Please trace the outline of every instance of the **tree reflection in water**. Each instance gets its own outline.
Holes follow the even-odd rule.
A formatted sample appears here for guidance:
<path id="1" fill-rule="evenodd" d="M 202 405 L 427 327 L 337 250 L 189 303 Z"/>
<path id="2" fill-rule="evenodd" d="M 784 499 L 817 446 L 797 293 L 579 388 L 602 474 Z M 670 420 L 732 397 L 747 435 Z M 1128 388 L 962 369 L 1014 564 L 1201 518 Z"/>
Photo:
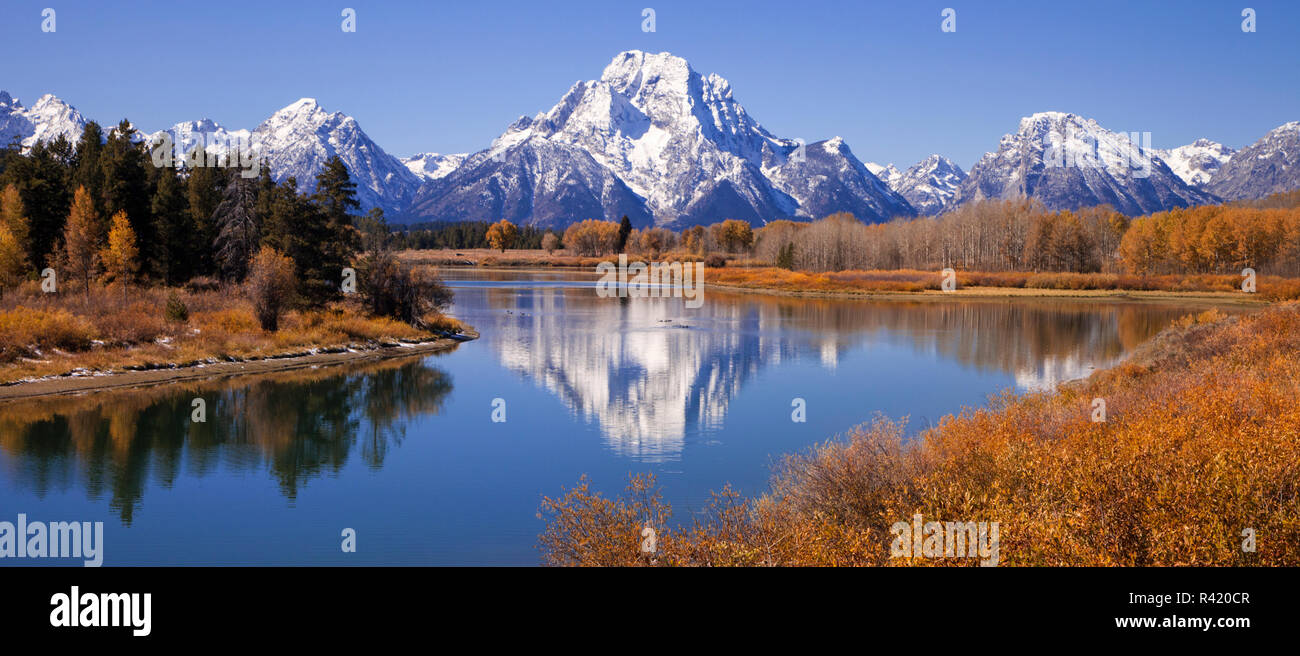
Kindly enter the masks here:
<path id="1" fill-rule="evenodd" d="M 50 491 L 82 486 L 91 500 L 108 496 L 110 506 L 128 526 L 148 484 L 171 488 L 181 474 L 202 477 L 221 468 L 238 471 L 270 471 L 287 499 L 295 499 L 301 487 L 320 475 L 338 473 L 354 453 L 371 469 L 381 468 L 391 449 L 401 445 L 409 417 L 439 413 L 452 388 L 451 377 L 425 360 L 401 359 L 343 367 L 334 367 L 113 392 L 11 403 L 0 407 L 0 447 L 11 467 L 5 474 L 42 497 Z M 190 421 L 194 398 L 205 399 L 206 422 Z"/>

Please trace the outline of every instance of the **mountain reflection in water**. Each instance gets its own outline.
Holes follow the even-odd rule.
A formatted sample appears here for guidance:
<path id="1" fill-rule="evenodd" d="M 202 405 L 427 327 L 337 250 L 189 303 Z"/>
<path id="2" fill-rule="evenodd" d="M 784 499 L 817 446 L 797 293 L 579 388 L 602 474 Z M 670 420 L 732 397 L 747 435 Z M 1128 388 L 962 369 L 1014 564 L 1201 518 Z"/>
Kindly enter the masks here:
<path id="1" fill-rule="evenodd" d="M 747 381 L 766 368 L 815 358 L 828 373 L 836 370 L 845 352 L 884 343 L 955 361 L 976 370 L 1009 373 L 1021 391 L 1043 390 L 1116 363 L 1125 353 L 1189 310 L 1177 307 L 1064 300 L 879 301 L 793 298 L 708 292 L 703 308 L 687 309 L 681 299 L 598 298 L 588 286 L 556 286 L 550 281 L 523 291 L 511 285 L 510 278 L 488 272 L 479 280 L 461 283 L 460 295 L 479 293 L 489 312 L 473 312 L 469 322 L 479 327 L 504 366 L 551 392 L 585 420 L 596 421 L 613 452 L 650 463 L 674 457 L 691 431 L 720 428 L 730 405 Z"/>

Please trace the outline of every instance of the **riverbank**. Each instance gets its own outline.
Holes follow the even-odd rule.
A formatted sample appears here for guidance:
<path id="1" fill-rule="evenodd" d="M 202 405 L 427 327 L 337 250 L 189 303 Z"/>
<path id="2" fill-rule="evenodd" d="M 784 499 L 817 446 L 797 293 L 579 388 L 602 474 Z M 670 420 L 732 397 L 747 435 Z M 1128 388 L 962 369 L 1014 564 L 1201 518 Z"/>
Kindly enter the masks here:
<path id="1" fill-rule="evenodd" d="M 718 566 L 805 565 L 973 565 L 987 559 L 944 556 L 944 549 L 915 553 L 897 549 L 901 525 L 910 529 L 917 514 L 926 522 L 969 523 L 998 527 L 997 564 L 1025 566 L 1297 566 L 1300 560 L 1300 403 L 1300 303 L 1282 303 L 1236 317 L 1213 311 L 1182 319 L 1137 349 L 1126 362 L 1050 392 L 999 395 L 984 406 L 944 417 L 935 426 L 912 434 L 903 420 L 880 418 L 809 450 L 780 459 L 767 492 L 751 499 L 724 489 L 706 512 L 675 519 L 651 475 L 634 478 L 625 497 L 612 498 L 596 493 L 586 481 L 541 505 L 546 528 L 539 540 L 545 563 L 559 565 L 637 565 L 642 526 L 649 520 L 658 534 L 658 564 Z"/>
<path id="2" fill-rule="evenodd" d="M 1300 300 L 1300 279 L 1266 276 L 1257 277 L 1255 292 L 1242 291 L 1242 276 L 1227 274 L 1156 275 L 1142 276 L 1108 273 L 1002 272 L 954 271 L 953 290 L 943 291 L 944 275 L 937 271 L 905 270 L 811 272 L 791 271 L 748 260 L 732 260 L 724 267 L 705 268 L 705 288 L 722 291 L 816 298 L 918 299 L 929 300 L 985 298 L 1040 298 L 1158 302 L 1185 302 L 1200 306 L 1260 306 L 1277 301 Z M 565 270 L 593 272 L 601 262 L 617 262 L 616 256 L 584 257 L 533 250 L 490 251 L 486 249 L 406 251 L 401 257 L 409 263 L 454 270 L 461 267 L 487 271 L 548 271 Z M 685 261 L 699 256 L 670 254 L 657 261 Z"/>
<path id="3" fill-rule="evenodd" d="M 711 283 L 705 283 L 705 289 L 736 293 L 758 294 L 782 297 L 839 299 L 928 301 L 1015 300 L 1042 299 L 1065 300 L 1164 303 L 1179 303 L 1194 307 L 1260 307 L 1268 305 L 1271 301 L 1260 297 L 1236 292 L 1193 292 L 1085 289 L 1081 290 L 1031 289 L 1015 287 L 967 287 L 948 292 L 937 290 L 899 291 L 843 291 L 799 290 Z"/>
<path id="4" fill-rule="evenodd" d="M 157 380 L 244 368 L 264 370 L 295 366 L 301 359 L 313 364 L 346 358 L 351 353 L 382 352 L 390 348 L 410 349 L 445 340 L 449 346 L 458 334 L 472 332 L 450 317 L 430 313 L 420 328 L 388 317 L 372 316 L 354 302 L 340 301 L 321 307 L 285 311 L 275 331 L 262 330 L 250 300 L 228 289 L 107 288 L 95 286 L 86 294 L 10 294 L 0 305 L 0 399 L 33 393 L 15 391 L 41 389 L 54 393 Z"/>
<path id="5" fill-rule="evenodd" d="M 119 370 L 82 372 L 5 383 L 0 385 L 0 402 L 117 389 L 142 387 L 225 377 L 290 371 L 307 368 L 311 369 L 441 352 L 453 349 L 462 342 L 479 338 L 471 328 L 460 338 L 441 337 L 397 342 L 379 342 L 319 348 L 304 352 L 291 352 L 263 357 L 255 356 L 243 359 L 211 359 L 199 362 L 179 363 L 159 363 Z"/>

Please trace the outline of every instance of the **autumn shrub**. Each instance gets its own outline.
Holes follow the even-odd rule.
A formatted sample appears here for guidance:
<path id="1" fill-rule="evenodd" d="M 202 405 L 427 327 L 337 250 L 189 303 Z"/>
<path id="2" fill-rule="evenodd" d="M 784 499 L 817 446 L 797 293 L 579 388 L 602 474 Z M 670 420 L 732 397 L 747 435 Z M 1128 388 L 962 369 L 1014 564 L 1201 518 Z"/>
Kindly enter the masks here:
<path id="1" fill-rule="evenodd" d="M 372 255 L 361 266 L 359 292 L 367 310 L 376 316 L 393 318 L 417 327 L 421 325 L 425 316 L 444 308 L 452 302 L 453 294 L 441 281 L 432 269 L 425 267 L 415 267 L 402 262 L 390 253 L 385 252 Z"/>
<path id="2" fill-rule="evenodd" d="M 30 357 L 45 349 L 59 349 L 69 351 L 82 351 L 90 348 L 94 335 L 93 329 L 87 321 L 65 310 L 36 310 L 20 308 L 0 312 L 0 361 L 9 362 L 21 357 Z"/>
<path id="3" fill-rule="evenodd" d="M 283 255 L 272 247 L 264 247 L 252 258 L 245 284 L 247 294 L 254 306 L 254 310 L 262 330 L 274 332 L 278 327 L 280 316 L 292 301 L 297 288 L 293 260 Z"/>
<path id="4" fill-rule="evenodd" d="M 426 314 L 422 321 L 425 329 L 435 333 L 455 335 L 463 333 L 466 330 L 464 324 L 455 318 L 449 317 L 436 312 Z"/>
<path id="5" fill-rule="evenodd" d="M 654 525 L 659 537 L 658 565 L 971 565 L 976 559 L 891 557 L 892 525 L 918 515 L 937 521 L 999 522 L 1001 565 L 1177 566 L 1300 565 L 1300 368 L 1300 303 L 1286 303 L 1253 314 L 1231 316 L 1212 311 L 1182 319 L 1136 350 L 1125 363 L 1049 392 L 997 395 L 985 407 L 943 417 L 936 426 L 909 435 L 903 422 L 880 418 L 838 438 L 782 460 L 765 495 L 747 500 L 725 490 L 708 511 L 683 524 L 667 519 Z M 644 479 L 635 479 L 628 498 L 605 498 L 584 482 L 560 498 L 545 500 L 542 515 L 549 522 L 539 544 L 544 563 L 564 565 L 634 565 L 643 562 L 635 544 L 644 507 L 671 513 Z M 1262 537 L 1254 550 L 1242 549 L 1245 528 Z M 1106 415 L 1097 421 L 1097 399 L 1104 401 Z"/>

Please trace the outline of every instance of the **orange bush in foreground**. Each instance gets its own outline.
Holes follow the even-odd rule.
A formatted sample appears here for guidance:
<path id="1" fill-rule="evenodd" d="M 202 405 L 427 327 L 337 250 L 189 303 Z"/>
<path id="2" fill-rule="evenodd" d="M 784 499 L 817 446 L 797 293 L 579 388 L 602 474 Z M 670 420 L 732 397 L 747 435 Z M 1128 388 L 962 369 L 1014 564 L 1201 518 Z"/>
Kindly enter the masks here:
<path id="1" fill-rule="evenodd" d="M 1300 304 L 1288 303 L 1240 318 L 1212 312 L 1182 320 L 1140 348 L 1127 363 L 1051 393 L 1000 396 L 984 409 L 967 410 L 908 440 L 902 423 L 881 419 L 782 462 L 766 495 L 749 501 L 726 491 L 717 495 L 712 509 L 689 525 L 674 528 L 661 517 L 669 512 L 649 478 L 635 478 L 633 499 L 606 499 L 583 484 L 558 498 L 545 498 L 540 514 L 548 523 L 539 541 L 544 563 L 556 565 L 640 565 L 639 530 L 646 521 L 658 529 L 658 565 L 974 565 L 978 558 L 890 558 L 891 526 L 920 514 L 928 521 L 999 522 L 1001 565 L 1300 565 Z M 1106 401 L 1106 422 L 1093 421 L 1094 398 Z M 1249 528 L 1255 536 L 1254 552 L 1242 548 Z"/>

